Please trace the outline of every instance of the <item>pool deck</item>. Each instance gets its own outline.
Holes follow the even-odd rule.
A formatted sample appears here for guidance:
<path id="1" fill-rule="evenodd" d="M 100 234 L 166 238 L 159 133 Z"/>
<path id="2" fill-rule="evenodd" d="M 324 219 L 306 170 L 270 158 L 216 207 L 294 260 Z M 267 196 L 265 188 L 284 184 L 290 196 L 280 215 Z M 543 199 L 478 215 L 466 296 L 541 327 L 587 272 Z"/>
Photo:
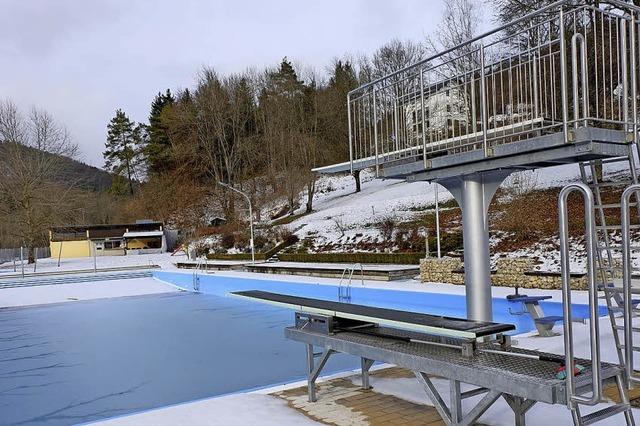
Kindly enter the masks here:
<path id="1" fill-rule="evenodd" d="M 169 426 L 187 421 L 191 425 L 277 424 L 282 425 L 315 424 L 344 426 L 437 425 L 445 424 L 424 393 L 412 372 L 393 366 L 381 366 L 370 373 L 372 389 L 366 391 L 359 386 L 360 375 L 356 373 L 337 374 L 318 382 L 318 402 L 308 403 L 306 383 L 300 382 L 275 388 L 217 398 L 212 398 L 95 423 L 102 426 L 156 425 Z M 533 407 L 527 418 L 527 425 L 570 424 L 570 412 L 564 406 L 539 404 Z M 513 425 L 513 414 L 503 400 L 499 400 L 476 424 Z M 613 401 L 620 398 L 614 385 L 605 389 L 605 396 Z M 251 405 L 253 410 L 240 410 L 229 413 L 227 408 L 230 403 L 238 406 Z M 629 394 L 635 407 L 640 401 L 640 389 L 635 389 Z M 447 381 L 435 378 L 433 382 L 439 389 L 447 386 Z M 614 418 L 600 424 L 616 426 L 620 419 Z M 269 412 L 269 419 L 264 418 L 265 407 Z M 476 402 L 476 398 L 470 398 L 469 406 Z"/>
<path id="2" fill-rule="evenodd" d="M 312 263 L 290 262 L 275 262 L 269 263 L 250 264 L 245 265 L 245 269 L 250 272 L 254 272 L 289 275 L 301 275 L 314 277 L 337 278 L 341 277 L 345 269 L 353 266 L 353 264 L 333 263 Z M 372 264 L 362 264 L 362 274 L 365 280 L 389 281 L 396 280 L 409 279 L 419 274 L 419 265 Z M 353 274 L 353 281 L 359 281 L 361 278 L 361 271 L 357 267 Z"/>

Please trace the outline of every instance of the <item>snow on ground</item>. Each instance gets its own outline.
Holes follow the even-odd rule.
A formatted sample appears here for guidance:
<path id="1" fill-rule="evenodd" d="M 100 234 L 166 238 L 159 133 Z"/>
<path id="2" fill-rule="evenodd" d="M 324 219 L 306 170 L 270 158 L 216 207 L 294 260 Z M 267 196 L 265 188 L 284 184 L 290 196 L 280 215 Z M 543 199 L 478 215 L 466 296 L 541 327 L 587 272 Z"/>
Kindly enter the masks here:
<path id="1" fill-rule="evenodd" d="M 92 424 L 104 426 L 142 426 L 183 425 L 198 426 L 223 425 L 228 426 L 236 425 L 240 426 L 256 424 L 277 426 L 292 425 L 314 425 L 318 424 L 300 413 L 288 407 L 286 401 L 268 395 L 252 393 L 254 394 L 240 394 L 202 400 L 154 410 L 139 414 L 112 419 Z"/>
<path id="2" fill-rule="evenodd" d="M 174 263 L 181 261 L 186 260 L 185 254 L 177 254 L 173 256 L 169 253 L 162 253 L 160 254 L 128 255 L 122 256 L 100 256 L 96 257 L 96 265 L 97 269 L 108 268 L 131 267 L 135 266 L 142 268 L 157 265 L 164 269 L 169 268 L 175 268 Z M 36 266 L 36 273 L 43 272 L 56 272 L 86 270 L 93 270 L 94 266 L 94 259 L 89 257 L 77 258 L 62 258 L 58 268 L 58 258 L 50 258 L 38 259 Z M 15 273 L 13 263 L 10 262 L 0 263 L 0 278 L 4 275 L 13 275 L 21 272 L 20 263 L 17 263 Z M 27 265 L 25 261 L 25 274 L 34 273 L 34 264 Z"/>
<path id="3" fill-rule="evenodd" d="M 0 308 L 19 307 L 76 301 L 156 294 L 179 291 L 176 288 L 165 283 L 151 278 L 132 279 L 103 281 L 27 287 L 8 288 L 0 289 Z"/>

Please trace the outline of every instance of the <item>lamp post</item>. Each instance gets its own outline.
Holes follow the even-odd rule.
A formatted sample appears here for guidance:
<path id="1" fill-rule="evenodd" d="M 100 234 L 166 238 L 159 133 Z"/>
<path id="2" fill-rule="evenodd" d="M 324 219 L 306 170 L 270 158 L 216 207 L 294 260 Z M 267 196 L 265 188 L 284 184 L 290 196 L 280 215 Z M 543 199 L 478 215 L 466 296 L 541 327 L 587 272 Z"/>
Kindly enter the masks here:
<path id="1" fill-rule="evenodd" d="M 252 260 L 252 263 L 255 263 L 254 240 L 253 222 L 252 205 L 250 197 L 245 193 L 239 190 L 234 188 L 230 185 L 219 181 L 218 183 L 222 186 L 241 195 L 246 198 L 249 206 L 250 226 L 250 244 Z"/>

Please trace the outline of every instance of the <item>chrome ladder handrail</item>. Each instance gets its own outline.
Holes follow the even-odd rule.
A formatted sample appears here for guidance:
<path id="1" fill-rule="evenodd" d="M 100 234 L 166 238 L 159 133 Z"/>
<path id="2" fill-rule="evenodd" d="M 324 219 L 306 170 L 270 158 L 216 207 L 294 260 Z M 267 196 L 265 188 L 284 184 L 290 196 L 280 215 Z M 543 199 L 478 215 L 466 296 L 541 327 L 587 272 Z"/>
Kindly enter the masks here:
<path id="1" fill-rule="evenodd" d="M 594 196 L 589 186 L 583 183 L 575 183 L 566 186 L 561 190 L 558 203 L 559 215 L 559 227 L 562 289 L 563 301 L 565 361 L 566 379 L 566 396 L 568 408 L 573 410 L 576 404 L 595 405 L 603 400 L 602 386 L 598 305 L 598 293 L 594 257 L 596 246 L 596 229 L 594 215 Z M 576 191 L 580 192 L 584 199 L 585 235 L 585 242 L 587 254 L 587 280 L 589 296 L 589 306 L 590 318 L 589 323 L 592 378 L 592 395 L 588 397 L 576 394 L 575 383 L 573 372 L 574 361 L 573 338 L 573 327 L 571 307 L 571 286 L 569 248 L 568 209 L 567 201 L 570 194 Z"/>
<path id="2" fill-rule="evenodd" d="M 344 300 L 351 301 L 351 286 L 352 280 L 355 270 L 359 267 L 361 275 L 361 285 L 364 286 L 364 271 L 362 263 L 357 263 L 350 266 L 345 267 L 342 272 L 338 288 L 338 301 Z M 347 275 L 347 282 L 343 285 L 345 275 Z"/>
<path id="3" fill-rule="evenodd" d="M 640 383 L 640 376 L 634 374 L 634 363 L 633 326 L 632 322 L 633 316 L 632 287 L 631 283 L 632 275 L 632 267 L 631 246 L 630 201 L 632 195 L 636 193 L 636 202 L 640 191 L 640 184 L 635 184 L 627 187 L 623 192 L 621 198 L 621 216 L 622 238 L 622 267 L 623 273 L 622 282 L 622 286 L 624 297 L 624 302 L 623 306 L 624 312 L 623 316 L 625 349 L 624 365 L 628 388 L 631 388 L 632 383 Z"/>
<path id="4" fill-rule="evenodd" d="M 206 261 L 206 256 L 203 261 L 203 258 L 198 258 L 197 261 L 196 266 L 194 270 L 192 278 L 193 282 L 192 285 L 193 289 L 196 293 L 200 291 L 200 280 L 199 275 L 198 273 Z"/>

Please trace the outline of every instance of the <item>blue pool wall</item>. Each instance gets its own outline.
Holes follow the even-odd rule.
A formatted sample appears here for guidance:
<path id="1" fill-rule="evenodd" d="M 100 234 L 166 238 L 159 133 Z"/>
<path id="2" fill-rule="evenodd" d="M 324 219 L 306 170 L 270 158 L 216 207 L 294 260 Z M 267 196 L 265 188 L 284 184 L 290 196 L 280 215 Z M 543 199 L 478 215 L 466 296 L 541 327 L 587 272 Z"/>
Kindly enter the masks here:
<path id="1" fill-rule="evenodd" d="M 454 294 L 359 287 L 358 283 L 351 286 L 351 303 L 356 304 L 462 318 L 466 318 L 466 300 L 464 294 Z M 243 277 L 234 277 L 211 274 L 199 274 L 200 292 L 221 296 L 228 296 L 231 291 L 257 290 L 334 301 L 338 300 L 338 286 Z M 493 297 L 494 322 L 515 324 L 517 334 L 533 330 L 535 326 L 522 303 L 515 303 L 502 298 Z M 154 277 L 188 291 L 193 291 L 193 274 L 163 271 L 154 271 Z M 562 302 L 543 301 L 539 303 L 546 316 L 562 316 Z M 589 310 L 587 304 L 572 304 L 572 313 L 574 318 L 589 318 Z M 607 307 L 600 307 L 600 317 L 607 314 Z"/>

